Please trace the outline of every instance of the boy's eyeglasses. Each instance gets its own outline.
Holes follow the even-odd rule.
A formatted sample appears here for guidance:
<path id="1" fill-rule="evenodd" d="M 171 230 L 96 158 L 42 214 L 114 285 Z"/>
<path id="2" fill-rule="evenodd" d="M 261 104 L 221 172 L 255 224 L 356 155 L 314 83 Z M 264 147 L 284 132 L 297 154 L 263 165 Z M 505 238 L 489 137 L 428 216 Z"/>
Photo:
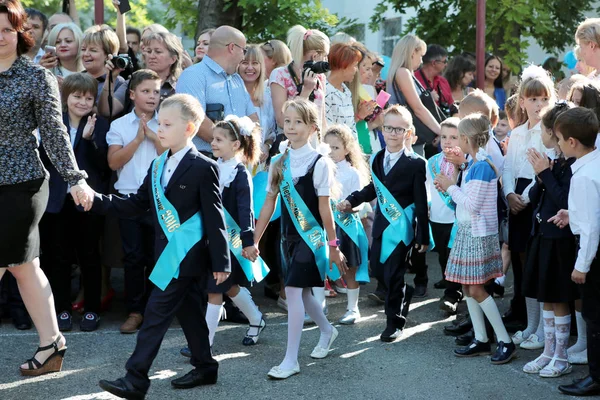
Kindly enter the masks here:
<path id="1" fill-rule="evenodd" d="M 383 127 L 383 131 L 387 133 L 391 133 L 399 135 L 403 135 L 407 130 L 406 128 L 400 127 L 396 127 L 385 125 Z"/>

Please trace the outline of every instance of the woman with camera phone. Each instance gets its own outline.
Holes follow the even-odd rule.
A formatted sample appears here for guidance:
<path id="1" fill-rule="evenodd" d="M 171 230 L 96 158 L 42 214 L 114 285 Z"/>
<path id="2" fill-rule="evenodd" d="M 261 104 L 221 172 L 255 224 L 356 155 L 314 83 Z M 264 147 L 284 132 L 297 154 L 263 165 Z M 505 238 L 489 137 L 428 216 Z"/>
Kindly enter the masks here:
<path id="1" fill-rule="evenodd" d="M 329 65 L 326 61 L 330 46 L 329 38 L 322 32 L 312 29 L 307 30 L 299 25 L 291 27 L 287 34 L 287 43 L 292 55 L 293 60 L 289 65 L 274 69 L 269 78 L 272 100 L 279 132 L 283 134 L 283 116 L 282 107 L 285 102 L 298 96 L 309 100 L 316 105 L 319 113 L 320 130 L 324 132 L 325 110 L 325 93 L 326 79 L 324 73 L 329 71 Z M 315 134 L 311 140 L 317 140 Z"/>
<path id="2" fill-rule="evenodd" d="M 422 63 L 422 58 L 427 49 L 426 43 L 416 36 L 410 34 L 403 37 L 396 45 L 393 52 L 391 64 L 387 79 L 388 85 L 392 84 L 390 104 L 398 104 L 406 106 L 412 113 L 415 124 L 417 141 L 413 148 L 417 154 L 424 156 L 425 152 L 424 148 L 426 144 L 431 148 L 437 144 L 440 133 L 440 126 L 441 118 L 436 118 L 423 102 L 421 97 L 428 91 L 414 78 L 414 72 Z M 435 103 L 429 106 L 436 108 Z"/>
<path id="3" fill-rule="evenodd" d="M 111 107 L 109 107 L 109 97 L 112 97 L 113 105 L 117 103 L 123 104 L 125 99 L 127 88 L 126 81 L 118 75 L 124 67 L 125 57 L 118 55 L 120 44 L 118 37 L 111 27 L 104 25 L 96 25 L 87 29 L 84 33 L 81 49 L 83 66 L 88 74 L 95 78 L 98 82 L 98 95 L 96 99 L 96 103 L 98 107 L 98 114 L 107 118 L 111 116 Z M 117 113 L 113 108 L 112 113 L 113 120 Z"/>
<path id="4" fill-rule="evenodd" d="M 63 23 L 55 26 L 50 32 L 48 36 L 48 46 L 46 46 L 44 55 L 40 60 L 40 65 L 51 70 L 60 82 L 58 83 L 62 83 L 62 79 L 74 73 L 80 72 L 84 69 L 81 60 L 81 45 L 83 34 L 79 27 L 73 23 Z"/>

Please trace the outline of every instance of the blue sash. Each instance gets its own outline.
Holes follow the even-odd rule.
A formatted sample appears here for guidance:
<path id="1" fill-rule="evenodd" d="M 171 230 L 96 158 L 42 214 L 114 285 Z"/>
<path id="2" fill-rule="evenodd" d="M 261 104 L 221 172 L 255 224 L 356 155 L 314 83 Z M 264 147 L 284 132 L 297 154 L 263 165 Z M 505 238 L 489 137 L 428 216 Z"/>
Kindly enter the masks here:
<path id="1" fill-rule="evenodd" d="M 447 248 L 452 248 L 454 243 L 457 232 L 458 224 L 457 220 L 454 221 L 449 241 Z"/>
<path id="2" fill-rule="evenodd" d="M 285 161 L 283 167 L 283 179 L 280 185 L 280 194 L 287 209 L 291 219 L 298 233 L 314 254 L 318 270 L 323 281 L 328 274 L 331 279 L 336 280 L 340 278 L 339 270 L 335 266 L 329 272 L 329 250 L 325 232 L 310 211 L 305 203 L 296 190 L 293 181 L 291 173 L 289 157 Z"/>
<path id="3" fill-rule="evenodd" d="M 355 279 L 359 282 L 370 282 L 368 270 L 368 257 L 369 243 L 363 226 L 357 214 L 355 213 L 344 213 L 337 210 L 335 202 L 331 201 L 333 215 L 336 223 L 348 236 L 355 244 L 359 248 L 361 257 L 361 264 L 358 266 Z"/>
<path id="4" fill-rule="evenodd" d="M 377 197 L 380 210 L 390 224 L 383 233 L 380 258 L 380 262 L 384 263 L 398 245 L 402 242 L 409 247 L 414 238 L 414 232 L 413 223 L 415 219 L 415 207 L 414 203 L 410 205 L 404 210 L 385 186 L 378 178 L 373 170 L 373 163 L 376 156 L 371 157 L 371 169 L 373 182 Z"/>
<path id="5" fill-rule="evenodd" d="M 268 171 L 261 171 L 256 174 L 252 179 L 254 188 L 253 192 L 254 214 L 257 220 L 259 219 L 261 210 L 264 203 L 267 195 L 268 175 Z M 275 209 L 274 213 L 270 221 L 271 222 L 279 218 L 281 213 L 280 203 L 278 202 Z M 275 158 L 271 161 L 274 162 Z"/>
<path id="6" fill-rule="evenodd" d="M 234 219 L 224 207 L 223 208 L 228 236 L 229 246 L 230 251 L 235 257 L 239 263 L 247 278 L 250 282 L 254 281 L 259 282 L 263 280 L 265 276 L 269 273 L 269 269 L 260 256 L 255 262 L 253 262 L 247 259 L 242 256 L 242 250 L 243 250 L 241 238 L 240 236 L 241 230 L 239 226 Z"/>
<path id="7" fill-rule="evenodd" d="M 151 175 L 152 192 L 154 195 L 154 202 L 159 223 L 168 241 L 168 243 L 161 254 L 149 278 L 157 287 L 164 291 L 172 279 L 179 277 L 179 267 L 188 252 L 195 244 L 199 242 L 203 235 L 203 229 L 201 216 L 199 211 L 181 225 L 177 210 L 166 198 L 161 183 L 162 172 L 168 155 L 168 151 L 166 151 L 152 162 Z"/>
<path id="8" fill-rule="evenodd" d="M 443 154 L 439 153 L 430 158 L 428 164 L 430 171 L 430 173 L 433 179 L 440 173 L 441 169 L 441 161 L 443 157 Z M 439 195 L 443 201 L 451 210 L 455 211 L 456 207 L 455 203 L 452 200 L 451 196 L 447 192 L 443 192 L 437 191 Z"/>

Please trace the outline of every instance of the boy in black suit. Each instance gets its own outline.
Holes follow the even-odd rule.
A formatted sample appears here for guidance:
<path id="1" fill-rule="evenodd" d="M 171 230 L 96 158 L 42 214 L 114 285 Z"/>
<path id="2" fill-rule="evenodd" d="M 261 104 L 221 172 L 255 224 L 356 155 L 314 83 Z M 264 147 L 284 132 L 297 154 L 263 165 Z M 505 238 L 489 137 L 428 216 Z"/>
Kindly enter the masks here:
<path id="1" fill-rule="evenodd" d="M 178 317 L 192 354 L 191 363 L 195 368 L 184 376 L 171 382 L 175 388 L 191 388 L 199 385 L 214 384 L 217 380 L 218 363 L 213 359 L 208 339 L 208 329 L 204 318 L 206 303 L 203 292 L 206 285 L 206 268 L 210 269 L 218 283 L 225 281 L 231 272 L 228 246 L 218 179 L 218 168 L 216 163 L 197 152 L 191 141 L 205 116 L 202 107 L 196 99 L 188 95 L 174 95 L 163 102 L 159 116 L 160 125 L 157 134 L 162 145 L 170 150 L 154 160 L 144 181 L 137 193 L 126 198 L 96 195 L 92 210 L 102 213 L 112 213 L 122 216 L 139 214 L 151 208 L 155 230 L 155 251 L 157 262 L 150 278 L 157 287 L 153 289 L 147 304 L 144 321 L 138 334 L 136 348 L 126 365 L 128 375 L 115 381 L 102 380 L 99 384 L 104 390 L 121 397 L 136 399 L 144 398 L 149 386 L 148 371 L 159 350 L 160 344 L 174 317 Z"/>
<path id="2" fill-rule="evenodd" d="M 378 152 L 371 160 L 373 182 L 361 190 L 353 193 L 337 207 L 341 210 L 347 212 L 363 203 L 377 198 L 378 202 L 372 230 L 373 241 L 370 260 L 375 277 L 384 282 L 387 287 L 385 306 L 387 325 L 380 338 L 385 342 L 392 342 L 400 336 L 405 325 L 411 298 L 414 289 L 405 283 L 404 276 L 406 271 L 405 264 L 410 247 L 415 244 L 415 249 L 420 252 L 425 252 L 429 245 L 429 227 L 426 186 L 426 161 L 404 147 L 405 140 L 415 133 L 411 113 L 404 107 L 395 105 L 386 110 L 383 128 L 386 148 Z M 413 227 L 416 218 L 417 222 L 416 236 Z"/>

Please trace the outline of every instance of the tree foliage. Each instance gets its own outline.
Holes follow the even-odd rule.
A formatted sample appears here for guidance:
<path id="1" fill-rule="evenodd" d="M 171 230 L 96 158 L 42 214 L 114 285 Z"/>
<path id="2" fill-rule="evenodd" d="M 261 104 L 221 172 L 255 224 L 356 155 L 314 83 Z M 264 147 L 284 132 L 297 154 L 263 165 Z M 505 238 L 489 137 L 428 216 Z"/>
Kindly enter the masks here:
<path id="1" fill-rule="evenodd" d="M 549 52 L 561 51 L 574 43 L 574 34 L 578 25 L 584 18 L 584 13 L 591 9 L 594 0 L 486 0 L 486 50 L 502 56 L 505 62 L 515 73 L 527 60 L 526 51 L 528 47 L 527 37 L 531 37 L 537 41 L 543 49 Z M 416 15 L 405 22 L 404 33 L 414 32 L 428 43 L 436 43 L 446 47 L 454 53 L 475 50 L 476 28 L 476 0 L 441 0 L 429 2 L 418 0 L 380 0 L 375 9 L 370 25 L 372 30 L 377 30 L 384 19 L 384 13 L 391 8 L 403 15 L 408 8 L 416 8 Z"/>

